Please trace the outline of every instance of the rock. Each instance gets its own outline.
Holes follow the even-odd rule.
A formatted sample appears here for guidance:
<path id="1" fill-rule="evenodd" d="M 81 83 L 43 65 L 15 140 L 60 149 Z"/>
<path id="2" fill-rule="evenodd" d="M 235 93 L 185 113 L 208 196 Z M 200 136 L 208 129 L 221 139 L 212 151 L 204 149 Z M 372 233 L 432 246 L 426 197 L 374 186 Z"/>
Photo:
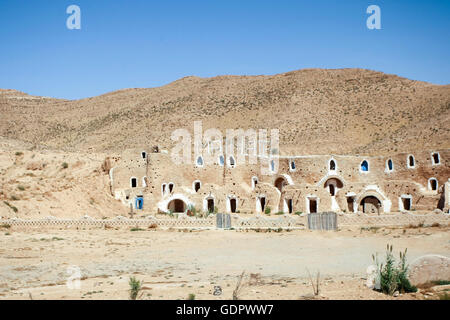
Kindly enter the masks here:
<path id="1" fill-rule="evenodd" d="M 399 295 L 399 291 L 395 291 L 393 295 L 394 297 L 398 297 Z"/>
<path id="2" fill-rule="evenodd" d="M 373 289 L 376 287 L 376 283 L 377 273 L 378 270 L 376 265 L 371 265 L 367 268 L 366 272 L 368 276 L 367 277 L 366 281 L 366 285 L 369 289 Z"/>
<path id="3" fill-rule="evenodd" d="M 450 279 L 450 258 L 444 256 L 438 255 L 427 255 L 418 258 L 411 263 L 409 269 L 409 279 L 413 285 L 417 285 L 426 283 L 437 280 Z"/>
<path id="4" fill-rule="evenodd" d="M 449 291 L 450 291 L 450 285 L 437 285 L 430 288 L 430 290 L 434 292 Z"/>

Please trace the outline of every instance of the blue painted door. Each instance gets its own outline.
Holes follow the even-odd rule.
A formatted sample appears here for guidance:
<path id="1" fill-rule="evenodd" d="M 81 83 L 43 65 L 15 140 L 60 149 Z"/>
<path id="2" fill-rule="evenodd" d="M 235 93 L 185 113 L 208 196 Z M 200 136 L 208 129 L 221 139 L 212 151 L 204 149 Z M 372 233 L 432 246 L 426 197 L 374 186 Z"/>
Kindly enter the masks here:
<path id="1" fill-rule="evenodd" d="M 138 209 L 143 209 L 143 197 L 136 197 L 135 202 L 135 208 Z"/>

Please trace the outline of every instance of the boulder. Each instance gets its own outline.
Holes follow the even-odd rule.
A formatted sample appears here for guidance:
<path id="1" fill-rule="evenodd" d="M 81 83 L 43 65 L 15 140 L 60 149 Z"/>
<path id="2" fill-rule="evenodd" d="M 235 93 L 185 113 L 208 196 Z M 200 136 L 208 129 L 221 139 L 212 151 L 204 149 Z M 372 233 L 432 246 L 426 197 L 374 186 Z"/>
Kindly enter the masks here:
<path id="1" fill-rule="evenodd" d="M 411 263 L 409 267 L 409 277 L 410 281 L 413 285 L 417 285 L 427 283 L 432 281 L 441 280 L 450 280 L 450 258 L 445 256 L 437 255 L 427 255 L 418 258 Z"/>

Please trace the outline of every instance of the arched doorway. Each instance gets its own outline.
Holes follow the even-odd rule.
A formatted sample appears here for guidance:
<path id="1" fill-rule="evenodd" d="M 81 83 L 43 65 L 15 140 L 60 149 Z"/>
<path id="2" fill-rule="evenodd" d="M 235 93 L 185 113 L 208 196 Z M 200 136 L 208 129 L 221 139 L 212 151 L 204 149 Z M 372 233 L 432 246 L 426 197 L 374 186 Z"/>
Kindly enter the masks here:
<path id="1" fill-rule="evenodd" d="M 324 184 L 324 188 L 328 190 L 329 193 L 331 198 L 330 209 L 333 211 L 341 211 L 341 209 L 336 199 L 336 195 L 339 190 L 343 188 L 343 183 L 340 179 L 336 178 L 332 177 L 334 178 L 329 178 Z"/>
<path id="2" fill-rule="evenodd" d="M 342 189 L 343 188 L 343 184 L 341 180 L 337 178 L 330 178 L 325 182 L 324 187 L 328 189 L 331 196 L 335 196 L 338 189 Z"/>
<path id="3" fill-rule="evenodd" d="M 178 199 L 174 199 L 168 203 L 168 210 L 169 210 L 174 213 L 184 213 L 186 209 L 186 203 L 182 200 Z"/>
<path id="4" fill-rule="evenodd" d="M 377 197 L 373 196 L 366 196 L 361 200 L 360 204 L 362 207 L 363 214 L 364 213 L 380 213 L 381 207 L 381 202 Z"/>
<path id="5" fill-rule="evenodd" d="M 280 192 L 281 193 L 284 186 L 288 184 L 284 177 L 279 177 L 275 180 L 274 185 Z"/>

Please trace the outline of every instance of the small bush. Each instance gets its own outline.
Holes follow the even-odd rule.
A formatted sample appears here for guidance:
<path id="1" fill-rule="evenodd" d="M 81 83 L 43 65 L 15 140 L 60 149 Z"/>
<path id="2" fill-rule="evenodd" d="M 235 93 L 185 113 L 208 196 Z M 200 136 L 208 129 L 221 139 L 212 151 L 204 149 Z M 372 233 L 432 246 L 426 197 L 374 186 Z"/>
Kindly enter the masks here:
<path id="1" fill-rule="evenodd" d="M 19 151 L 14 154 L 17 156 L 22 156 L 23 154 L 23 152 L 19 152 Z"/>
<path id="2" fill-rule="evenodd" d="M 18 211 L 18 209 L 14 206 L 12 206 L 9 202 L 5 201 L 4 200 L 5 205 L 6 205 L 11 208 L 14 212 L 15 213 L 19 212 Z"/>
<path id="3" fill-rule="evenodd" d="M 24 191 L 25 189 L 25 187 L 21 185 L 19 185 L 18 188 L 20 191 Z"/>
<path id="4" fill-rule="evenodd" d="M 1 226 L 0 224 L 0 228 L 7 229 L 11 228 L 11 225 L 7 224 L 2 224 Z"/>
<path id="5" fill-rule="evenodd" d="M 192 293 L 191 292 L 188 296 L 188 300 L 195 300 L 196 295 Z"/>
<path id="6" fill-rule="evenodd" d="M 270 207 L 266 207 L 264 212 L 266 213 L 264 214 L 270 215 L 271 211 L 271 208 Z"/>
<path id="7" fill-rule="evenodd" d="M 400 261 L 396 266 L 394 256 L 392 252 L 393 246 L 388 244 L 386 252 L 386 260 L 384 264 L 379 265 L 376 255 L 372 255 L 372 257 L 377 266 L 378 272 L 379 287 L 382 292 L 389 295 L 393 295 L 395 291 L 403 292 L 416 292 L 417 288 L 411 284 L 408 278 L 408 266 L 406 263 L 406 258 L 407 248 L 404 252 L 400 252 Z"/>
<path id="8" fill-rule="evenodd" d="M 138 227 L 134 227 L 129 230 L 131 231 L 143 231 L 145 230 Z"/>
<path id="9" fill-rule="evenodd" d="M 63 170 L 64 169 L 67 169 L 68 167 L 69 166 L 67 162 L 64 162 L 62 165 Z"/>
<path id="10" fill-rule="evenodd" d="M 130 289 L 130 299 L 132 300 L 136 300 L 138 297 L 139 292 L 141 291 L 143 282 L 138 280 L 134 277 L 130 277 L 129 283 Z"/>

